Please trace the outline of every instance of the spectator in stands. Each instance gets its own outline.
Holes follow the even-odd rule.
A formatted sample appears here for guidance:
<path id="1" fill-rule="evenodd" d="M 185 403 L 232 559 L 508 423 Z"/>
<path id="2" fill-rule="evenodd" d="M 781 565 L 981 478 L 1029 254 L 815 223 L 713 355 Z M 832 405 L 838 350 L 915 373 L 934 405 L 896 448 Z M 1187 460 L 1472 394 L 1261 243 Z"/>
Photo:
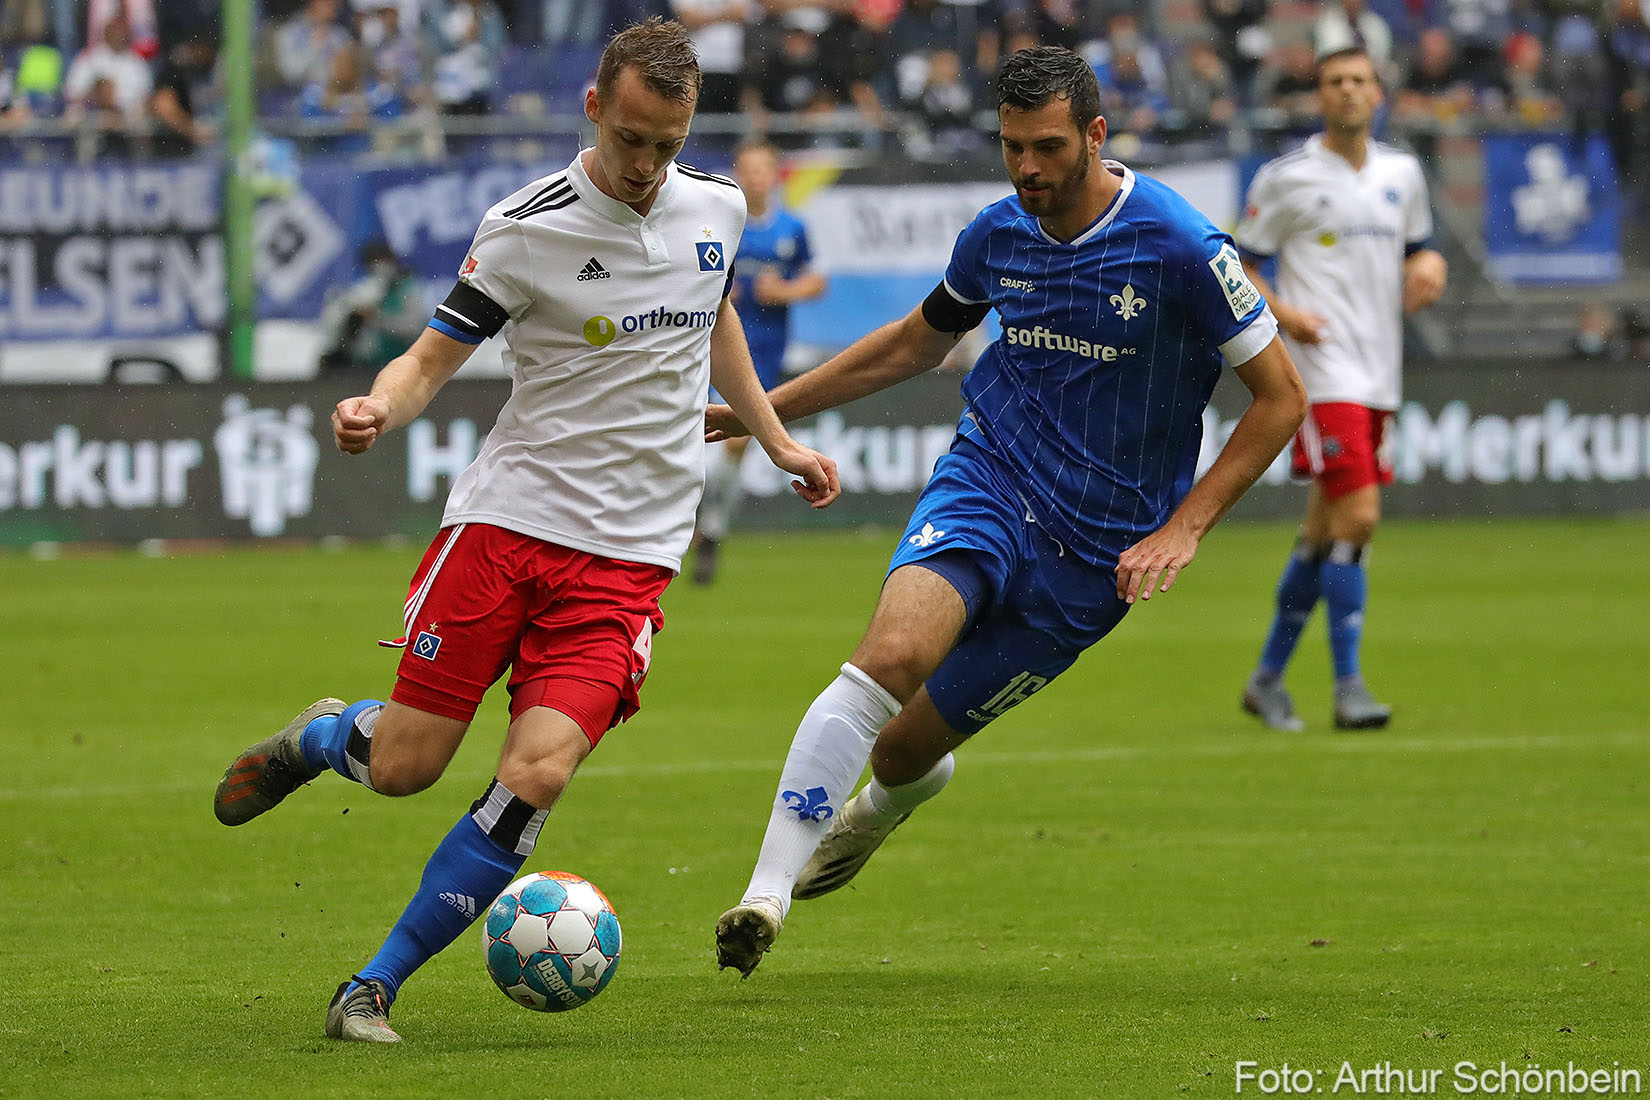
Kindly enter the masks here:
<path id="1" fill-rule="evenodd" d="M 1392 34 L 1386 21 L 1366 6 L 1364 0 L 1329 0 L 1314 27 L 1314 54 L 1318 57 L 1356 46 L 1362 46 L 1374 64 L 1379 77 L 1390 85 L 1394 74 Z"/>
<path id="2" fill-rule="evenodd" d="M 108 23 L 117 16 L 125 16 L 132 50 L 147 61 L 154 59 L 160 52 L 155 0 L 90 0 L 87 4 L 87 42 L 103 41 Z"/>
<path id="3" fill-rule="evenodd" d="M 61 54 L 55 47 L 44 42 L 37 42 L 23 48 L 16 56 L 15 68 L 5 71 L 0 86 L 0 128 L 9 129 L 24 125 L 36 117 L 56 115 L 62 100 L 63 63 Z"/>
<path id="4" fill-rule="evenodd" d="M 275 40 L 275 65 L 281 85 L 291 91 L 310 85 L 323 84 L 331 77 L 335 57 L 352 45 L 351 36 L 339 22 L 339 0 L 308 0 L 304 9 L 281 27 Z"/>
<path id="5" fill-rule="evenodd" d="M 974 150 L 981 146 L 981 134 L 973 125 L 979 102 L 977 90 L 965 73 L 960 57 L 953 50 L 939 49 L 929 55 L 925 84 L 917 100 L 917 112 L 921 120 L 929 155 L 947 156 Z"/>
<path id="6" fill-rule="evenodd" d="M 331 73 L 325 83 L 307 85 L 300 94 L 298 108 L 299 115 L 306 119 L 335 122 L 344 133 L 320 141 L 319 146 L 323 151 L 343 153 L 365 152 L 372 147 L 372 121 L 398 118 L 402 112 L 402 103 L 395 90 L 367 74 L 364 51 L 357 45 L 335 54 Z"/>
<path id="7" fill-rule="evenodd" d="M 157 156 L 187 156 L 213 140 L 213 129 L 200 120 L 197 105 L 198 91 L 211 82 L 217 55 L 216 44 L 203 34 L 179 42 L 169 50 L 157 73 L 150 109 L 156 125 L 152 148 Z"/>
<path id="8" fill-rule="evenodd" d="M 1174 106 L 1185 113 L 1188 132 L 1200 137 L 1212 137 L 1224 132 L 1237 113 L 1237 93 L 1231 73 L 1217 51 L 1214 40 L 1205 38 L 1190 40 L 1171 72 L 1171 89 Z"/>
<path id="9" fill-rule="evenodd" d="M 17 46 L 46 40 L 51 35 L 52 25 L 48 0 L 0 0 L 0 49 L 8 50 Z"/>
<path id="10" fill-rule="evenodd" d="M 1170 104 L 1163 89 L 1153 85 L 1146 75 L 1139 54 L 1134 49 L 1113 50 L 1101 89 L 1101 100 L 1104 112 L 1118 131 L 1142 135 L 1154 132 Z"/>
<path id="11" fill-rule="evenodd" d="M 380 239 L 366 243 L 360 257 L 364 273 L 361 278 L 328 300 L 320 320 L 324 349 L 318 365 L 323 373 L 341 370 L 377 370 L 416 339 L 428 322 L 430 315 L 419 278 L 403 263 L 386 242 Z"/>
<path id="12" fill-rule="evenodd" d="M 1316 69 L 1312 41 L 1304 38 L 1297 38 L 1286 42 L 1276 50 L 1257 78 L 1256 104 L 1294 116 L 1306 115 L 1316 112 L 1318 100 Z"/>
<path id="13" fill-rule="evenodd" d="M 1450 33 L 1441 27 L 1428 27 L 1420 32 L 1413 60 L 1395 96 L 1394 111 L 1398 116 L 1413 119 L 1443 119 L 1455 117 L 1472 109 L 1474 100 L 1474 87 L 1459 64 Z"/>
<path id="14" fill-rule="evenodd" d="M 1111 13 L 1105 22 L 1103 35 L 1084 42 L 1078 51 L 1095 69 L 1103 89 L 1108 79 L 1107 72 L 1116 54 L 1125 52 L 1132 55 L 1144 81 L 1154 92 L 1166 100 L 1168 68 L 1162 49 L 1148 36 L 1136 15 L 1127 9 Z"/>
<path id="15" fill-rule="evenodd" d="M 1522 121 L 1531 124 L 1550 122 L 1561 115 L 1562 108 L 1554 89 L 1546 62 L 1546 53 L 1538 36 L 1528 31 L 1520 31 L 1510 36 L 1504 48 L 1505 68 L 1502 82 L 1507 99 L 1507 107 L 1518 115 Z"/>
<path id="16" fill-rule="evenodd" d="M 368 56 L 368 70 L 376 80 L 392 88 L 400 99 L 409 104 L 424 102 L 425 82 L 416 24 L 409 25 L 403 7 L 394 0 L 362 0 L 357 6 L 357 35 Z"/>
<path id="17" fill-rule="evenodd" d="M 117 13 L 105 23 L 101 40 L 81 51 L 71 64 L 63 83 L 67 117 L 73 119 L 92 116 L 112 123 L 111 112 L 129 123 L 144 119 L 153 85 L 152 74 L 146 61 L 133 50 L 128 21 L 123 13 Z"/>
<path id="18" fill-rule="evenodd" d="M 858 55 L 845 38 L 841 47 L 827 52 L 819 36 L 794 23 L 784 26 L 777 55 L 757 60 L 754 79 L 742 92 L 746 111 L 751 114 L 758 133 L 766 130 L 768 112 L 792 113 L 820 120 L 836 112 L 851 108 L 857 112 L 859 127 L 879 131 L 885 123 L 880 102 L 871 84 L 865 56 Z M 816 131 L 816 137 L 824 141 L 827 135 Z"/>
<path id="19" fill-rule="evenodd" d="M 1269 0 L 1203 0 L 1205 16 L 1215 33 L 1215 49 L 1231 77 L 1236 97 L 1242 107 L 1254 102 L 1257 77 L 1271 47 L 1271 39 L 1265 27 Z"/>
<path id="20" fill-rule="evenodd" d="M 1109 122 L 1118 129 L 1140 134 L 1152 132 L 1169 107 L 1167 71 L 1161 52 L 1141 32 L 1138 22 L 1132 13 L 1120 10 L 1108 19 L 1106 39 L 1088 44 L 1082 52 L 1095 68 L 1100 87 L 1102 103 Z"/>
<path id="21" fill-rule="evenodd" d="M 1092 39 L 1097 28 L 1093 24 L 1087 5 L 1075 0 L 1031 0 L 1027 5 L 1032 23 L 1030 29 L 1041 43 L 1076 50 L 1080 43 Z"/>
<path id="22" fill-rule="evenodd" d="M 164 46 L 194 38 L 217 44 L 221 41 L 223 0 L 161 0 L 156 10 L 159 42 Z"/>
<path id="23" fill-rule="evenodd" d="M 1605 58 L 1607 73 L 1606 131 L 1618 169 L 1633 201 L 1645 202 L 1645 188 L 1650 185 L 1650 167 L 1643 162 L 1650 147 L 1650 32 L 1644 4 L 1639 0 L 1615 0 L 1608 16 L 1605 34 Z"/>
<path id="24" fill-rule="evenodd" d="M 698 57 L 703 82 L 698 102 L 698 111 L 702 113 L 726 113 L 738 111 L 743 75 L 746 25 L 756 14 L 751 0 L 671 0 L 672 13 L 687 29 Z"/>
<path id="25" fill-rule="evenodd" d="M 434 63 L 434 97 L 441 111 L 448 114 L 478 115 L 487 113 L 498 78 L 498 58 L 506 43 L 506 29 L 502 15 L 492 0 L 447 0 L 432 20 Z"/>
<path id="26" fill-rule="evenodd" d="M 965 75 L 972 78 L 995 73 L 1000 51 L 1000 33 L 1001 7 L 997 0 L 982 0 L 978 4 L 953 0 L 904 0 L 889 26 L 888 47 L 898 76 L 904 85 L 901 98 L 912 99 L 912 88 L 922 86 L 926 65 L 916 66 L 917 72 L 902 74 L 897 71 L 904 59 L 916 57 L 925 59 L 935 50 L 948 50 L 957 54 Z"/>
<path id="27" fill-rule="evenodd" d="M 1477 91 L 1501 86 L 1503 71 L 1502 47 L 1510 31 L 1509 0 L 1439 0 L 1442 10 L 1442 24 L 1454 47 L 1459 69 Z"/>

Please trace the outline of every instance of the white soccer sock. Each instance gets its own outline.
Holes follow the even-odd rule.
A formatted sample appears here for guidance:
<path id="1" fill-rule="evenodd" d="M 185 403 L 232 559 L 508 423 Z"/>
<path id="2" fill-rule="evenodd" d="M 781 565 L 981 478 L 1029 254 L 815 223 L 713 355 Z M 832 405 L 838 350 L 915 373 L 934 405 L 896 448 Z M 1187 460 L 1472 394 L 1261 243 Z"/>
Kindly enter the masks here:
<path id="1" fill-rule="evenodd" d="M 840 675 L 817 697 L 802 719 L 787 756 L 758 860 L 743 900 L 746 904 L 758 898 L 777 899 L 783 913 L 788 912 L 793 884 L 828 828 L 830 816 L 840 812 L 858 780 L 881 728 L 901 710 L 899 703 L 867 674 L 850 664 L 843 664 Z M 819 816 L 827 806 L 832 814 Z"/>
<path id="2" fill-rule="evenodd" d="M 948 752 L 922 777 L 912 782 L 894 786 L 885 786 L 873 775 L 863 791 L 864 801 L 859 805 L 869 812 L 869 821 L 859 816 L 859 807 L 856 807 L 855 823 L 886 824 L 896 821 L 939 793 L 950 780 L 955 768 L 954 754 Z"/>
<path id="3" fill-rule="evenodd" d="M 727 535 L 742 499 L 741 471 L 743 454 L 736 458 L 729 448 L 720 445 L 713 450 L 709 459 L 704 493 L 699 512 L 697 526 L 701 535 L 712 540 L 721 540 Z"/>

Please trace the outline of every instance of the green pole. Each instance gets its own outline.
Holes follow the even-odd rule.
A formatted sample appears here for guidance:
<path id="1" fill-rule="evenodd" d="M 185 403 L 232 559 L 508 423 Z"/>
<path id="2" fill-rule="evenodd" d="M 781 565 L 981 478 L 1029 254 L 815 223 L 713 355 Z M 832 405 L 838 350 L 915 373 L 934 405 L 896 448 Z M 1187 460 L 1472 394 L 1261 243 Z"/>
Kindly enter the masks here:
<path id="1" fill-rule="evenodd" d="M 254 375 L 255 294 L 253 232 L 254 196 L 252 188 L 250 150 L 253 119 L 252 0 L 226 0 L 223 6 L 223 69 L 226 87 L 225 138 L 225 209 L 224 228 L 227 272 L 229 368 L 236 377 L 250 380 Z"/>

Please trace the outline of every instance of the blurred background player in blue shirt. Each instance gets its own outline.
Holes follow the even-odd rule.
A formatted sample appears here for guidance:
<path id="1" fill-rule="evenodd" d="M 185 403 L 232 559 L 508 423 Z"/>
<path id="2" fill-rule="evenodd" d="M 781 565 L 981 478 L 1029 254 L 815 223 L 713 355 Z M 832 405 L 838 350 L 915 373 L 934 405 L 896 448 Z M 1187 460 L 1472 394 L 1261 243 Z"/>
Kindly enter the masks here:
<path id="1" fill-rule="evenodd" d="M 749 218 L 735 258 L 733 295 L 761 385 L 770 391 L 781 382 L 789 337 L 789 308 L 792 303 L 819 297 L 827 287 L 825 275 L 811 268 L 812 255 L 804 223 L 779 203 L 779 161 L 777 148 L 763 140 L 743 142 L 735 152 L 734 175 L 746 197 Z M 726 536 L 743 496 L 739 471 L 749 439 L 742 437 L 712 445 L 707 460 L 706 487 L 698 515 L 694 583 L 709 584 L 715 577 L 720 542 Z"/>

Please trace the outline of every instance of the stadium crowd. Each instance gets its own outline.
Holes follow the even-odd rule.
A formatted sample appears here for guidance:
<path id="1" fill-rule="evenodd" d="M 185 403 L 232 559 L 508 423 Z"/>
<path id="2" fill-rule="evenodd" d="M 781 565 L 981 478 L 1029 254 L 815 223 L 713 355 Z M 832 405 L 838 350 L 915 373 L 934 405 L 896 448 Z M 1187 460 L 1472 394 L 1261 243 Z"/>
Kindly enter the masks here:
<path id="1" fill-rule="evenodd" d="M 309 139 L 337 152 L 372 148 L 375 123 L 404 116 L 534 116 L 558 108 L 591 77 L 599 46 L 615 28 L 650 14 L 674 15 L 690 28 L 705 71 L 703 111 L 744 114 L 752 127 L 822 139 L 896 132 L 916 155 L 949 156 L 982 146 L 990 130 L 976 124 L 991 108 L 990 81 L 1002 56 L 1037 41 L 1066 45 L 1084 54 L 1098 74 L 1112 131 L 1153 140 L 1223 139 L 1235 123 L 1282 127 L 1312 108 L 1314 56 L 1332 46 L 1359 40 L 1381 64 L 1394 118 L 1422 131 L 1462 121 L 1604 132 L 1630 188 L 1650 178 L 1650 0 L 773 0 L 265 0 L 258 15 L 258 111 L 265 119 L 310 120 Z M 95 134 L 95 153 L 175 155 L 211 143 L 219 130 L 221 8 L 208 0 L 0 0 L 0 134 Z M 0 142 L 13 160 L 22 153 L 16 140 Z"/>

